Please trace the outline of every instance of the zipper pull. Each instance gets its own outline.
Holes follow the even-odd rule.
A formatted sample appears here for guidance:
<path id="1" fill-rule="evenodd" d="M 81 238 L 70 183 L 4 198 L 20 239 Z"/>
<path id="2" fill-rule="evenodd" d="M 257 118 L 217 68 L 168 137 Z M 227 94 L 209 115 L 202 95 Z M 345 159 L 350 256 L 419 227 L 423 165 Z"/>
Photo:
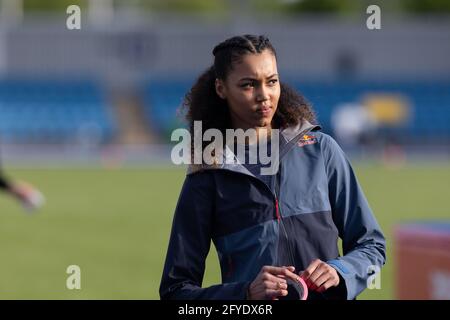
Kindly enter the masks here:
<path id="1" fill-rule="evenodd" d="M 279 222 L 281 218 L 280 214 L 279 209 L 279 207 L 278 200 L 276 197 L 275 201 L 276 217 Z"/>

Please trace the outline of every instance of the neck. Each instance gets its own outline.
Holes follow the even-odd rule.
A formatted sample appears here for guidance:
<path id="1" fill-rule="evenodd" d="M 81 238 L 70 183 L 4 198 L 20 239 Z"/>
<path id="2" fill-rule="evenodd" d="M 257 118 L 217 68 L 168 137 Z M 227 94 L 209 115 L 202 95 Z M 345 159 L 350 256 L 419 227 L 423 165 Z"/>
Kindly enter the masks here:
<path id="1" fill-rule="evenodd" d="M 271 137 L 272 129 L 269 125 L 269 127 L 250 127 L 246 128 L 238 127 L 234 127 L 235 130 L 240 129 L 244 130 L 244 132 L 248 130 L 249 129 L 255 130 L 252 134 L 246 135 L 245 144 L 251 145 L 260 142 L 264 141 L 268 141 Z"/>

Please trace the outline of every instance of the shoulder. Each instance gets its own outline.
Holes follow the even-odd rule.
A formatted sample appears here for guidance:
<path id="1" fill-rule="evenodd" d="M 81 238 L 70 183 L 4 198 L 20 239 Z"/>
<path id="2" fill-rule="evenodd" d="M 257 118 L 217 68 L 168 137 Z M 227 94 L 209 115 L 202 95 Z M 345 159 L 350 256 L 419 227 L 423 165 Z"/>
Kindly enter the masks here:
<path id="1" fill-rule="evenodd" d="M 198 180 L 207 179 L 211 178 L 214 170 L 209 169 L 205 168 L 200 165 L 190 165 L 186 173 L 186 179 Z"/>
<path id="2" fill-rule="evenodd" d="M 311 133 L 314 137 L 315 136 L 319 143 L 326 145 L 334 143 L 336 143 L 334 139 L 329 135 L 320 131 L 316 131 Z"/>
<path id="3" fill-rule="evenodd" d="M 335 165 L 338 163 L 342 163 L 347 162 L 347 157 L 342 149 L 333 137 L 327 134 L 320 132 L 314 132 L 319 145 L 320 145 L 320 149 L 326 165 Z"/>
<path id="4" fill-rule="evenodd" d="M 307 135 L 310 137 L 316 140 L 320 147 L 322 152 L 326 155 L 327 155 L 331 152 L 337 151 L 337 150 L 341 151 L 341 149 L 337 142 L 336 142 L 334 138 L 327 134 L 319 131 L 315 131 Z"/>
<path id="5" fill-rule="evenodd" d="M 188 170 L 186 174 L 185 181 L 185 185 L 191 186 L 194 187 L 209 187 L 213 185 L 214 183 L 214 170 L 212 170 L 197 168 L 199 169 L 193 170 Z"/>

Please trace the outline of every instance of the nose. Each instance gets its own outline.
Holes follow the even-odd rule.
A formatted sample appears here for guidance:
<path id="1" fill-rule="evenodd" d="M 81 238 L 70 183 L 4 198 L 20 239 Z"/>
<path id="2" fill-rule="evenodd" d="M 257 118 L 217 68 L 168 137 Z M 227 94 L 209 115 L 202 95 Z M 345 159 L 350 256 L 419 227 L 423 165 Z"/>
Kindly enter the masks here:
<path id="1" fill-rule="evenodd" d="M 256 98 L 257 102 L 262 102 L 268 100 L 269 100 L 269 94 L 268 90 L 265 85 L 260 85 L 256 94 Z"/>

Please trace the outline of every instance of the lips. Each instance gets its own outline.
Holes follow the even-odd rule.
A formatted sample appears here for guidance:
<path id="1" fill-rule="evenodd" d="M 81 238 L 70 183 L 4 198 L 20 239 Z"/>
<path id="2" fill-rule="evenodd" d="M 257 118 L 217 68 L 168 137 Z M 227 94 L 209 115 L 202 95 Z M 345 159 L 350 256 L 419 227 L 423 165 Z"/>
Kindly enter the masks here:
<path id="1" fill-rule="evenodd" d="M 265 116 L 270 115 L 272 108 L 270 107 L 262 107 L 258 109 L 257 108 L 257 112 L 262 115 Z"/>

